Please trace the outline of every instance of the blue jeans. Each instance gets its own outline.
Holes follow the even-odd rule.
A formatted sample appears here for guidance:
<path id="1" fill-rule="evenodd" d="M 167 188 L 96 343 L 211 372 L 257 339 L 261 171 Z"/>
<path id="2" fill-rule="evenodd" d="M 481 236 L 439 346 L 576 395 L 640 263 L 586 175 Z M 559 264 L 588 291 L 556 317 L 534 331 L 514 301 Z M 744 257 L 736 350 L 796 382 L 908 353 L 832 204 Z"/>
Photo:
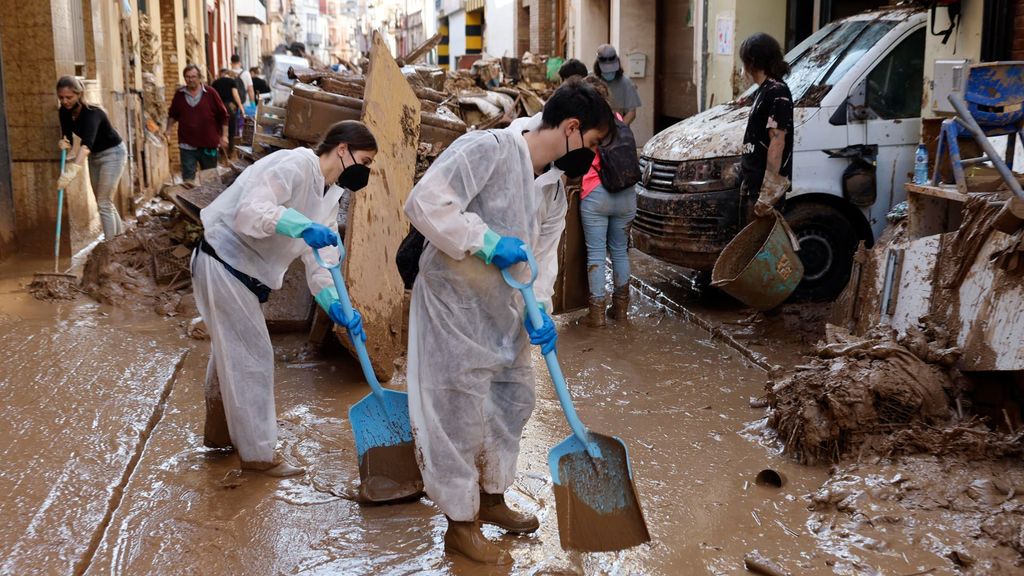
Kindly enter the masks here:
<path id="1" fill-rule="evenodd" d="M 127 147 L 123 142 L 116 146 L 95 154 L 91 154 L 88 158 L 90 181 L 92 189 L 96 199 L 105 240 L 110 240 L 124 232 L 124 224 L 113 201 L 121 177 L 126 166 L 127 158 Z"/>
<path id="2" fill-rule="evenodd" d="M 183 180 L 188 181 L 194 180 L 197 172 L 197 166 L 204 169 L 216 168 L 218 157 L 216 149 L 199 149 L 191 150 L 183 148 L 179 148 L 182 168 L 182 176 Z"/>
<path id="3" fill-rule="evenodd" d="M 628 284 L 630 277 L 630 265 L 628 255 L 628 239 L 629 227 L 636 214 L 636 193 L 634 187 L 614 193 L 608 192 L 602 185 L 598 185 L 594 190 L 583 199 L 580 206 L 581 216 L 587 250 L 588 280 L 591 297 L 602 298 L 605 294 L 605 264 L 607 256 L 611 254 L 614 287 L 618 288 Z"/>

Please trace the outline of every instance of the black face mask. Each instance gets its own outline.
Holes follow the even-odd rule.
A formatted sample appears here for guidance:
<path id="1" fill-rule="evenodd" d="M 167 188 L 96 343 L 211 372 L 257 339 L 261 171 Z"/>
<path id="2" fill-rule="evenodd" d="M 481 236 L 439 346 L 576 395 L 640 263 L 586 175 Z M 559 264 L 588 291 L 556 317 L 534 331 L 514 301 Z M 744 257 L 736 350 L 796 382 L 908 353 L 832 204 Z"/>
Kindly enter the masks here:
<path id="1" fill-rule="evenodd" d="M 353 163 L 345 168 L 343 159 L 342 162 L 344 168 L 337 181 L 337 184 L 342 187 L 354 192 L 364 188 L 368 183 L 371 170 L 368 166 L 356 162 L 350 150 L 349 153 Z"/>
<path id="2" fill-rule="evenodd" d="M 595 154 L 594 151 L 584 146 L 574 150 L 569 150 L 569 142 L 567 136 L 566 141 L 566 145 L 567 153 L 554 161 L 554 165 L 565 173 L 569 178 L 576 178 L 581 177 L 587 173 L 593 162 Z M 582 130 L 580 132 L 581 146 L 583 143 Z"/>

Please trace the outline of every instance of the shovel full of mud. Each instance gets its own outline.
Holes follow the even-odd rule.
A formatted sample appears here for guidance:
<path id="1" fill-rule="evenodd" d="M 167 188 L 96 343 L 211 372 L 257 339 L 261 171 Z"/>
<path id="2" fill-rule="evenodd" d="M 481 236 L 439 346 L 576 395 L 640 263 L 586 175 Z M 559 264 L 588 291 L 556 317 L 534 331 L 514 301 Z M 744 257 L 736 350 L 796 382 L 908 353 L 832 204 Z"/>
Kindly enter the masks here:
<path id="1" fill-rule="evenodd" d="M 363 504 L 383 504 L 417 499 L 423 492 L 423 481 L 416 461 L 406 393 L 383 388 L 375 375 L 363 340 L 349 333 L 350 340 L 357 354 L 364 376 L 372 389 L 371 393 L 349 408 L 349 418 L 354 434 L 360 473 L 359 502 Z M 331 273 L 345 320 L 351 319 L 354 312 L 339 268 L 346 252 L 339 244 L 339 262 L 334 265 L 326 265 L 315 248 L 314 253 L 317 263 Z"/>
<path id="2" fill-rule="evenodd" d="M 565 549 L 586 552 L 600 552 L 621 550 L 651 541 L 633 481 L 626 445 L 620 438 L 590 432 L 578 418 L 555 352 L 553 349 L 544 356 L 564 413 L 573 433 L 549 451 L 549 465 L 553 481 L 561 547 Z M 530 323 L 538 328 L 544 323 L 532 288 L 538 269 L 532 253 L 525 247 L 532 278 L 526 283 L 518 282 L 507 269 L 502 271 L 506 283 L 522 293 Z"/>

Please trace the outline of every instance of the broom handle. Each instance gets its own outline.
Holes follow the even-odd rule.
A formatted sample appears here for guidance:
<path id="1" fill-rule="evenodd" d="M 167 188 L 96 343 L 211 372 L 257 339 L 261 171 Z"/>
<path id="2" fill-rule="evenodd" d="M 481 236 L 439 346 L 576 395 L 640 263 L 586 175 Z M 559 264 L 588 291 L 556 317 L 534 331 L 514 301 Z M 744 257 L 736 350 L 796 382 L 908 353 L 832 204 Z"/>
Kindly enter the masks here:
<path id="1" fill-rule="evenodd" d="M 55 244 L 54 251 L 55 256 L 54 273 L 58 273 L 59 267 L 60 244 L 64 193 L 64 189 L 60 188 L 58 191 Z M 67 150 L 61 148 L 60 171 L 62 175 L 64 171 L 66 162 Z"/>

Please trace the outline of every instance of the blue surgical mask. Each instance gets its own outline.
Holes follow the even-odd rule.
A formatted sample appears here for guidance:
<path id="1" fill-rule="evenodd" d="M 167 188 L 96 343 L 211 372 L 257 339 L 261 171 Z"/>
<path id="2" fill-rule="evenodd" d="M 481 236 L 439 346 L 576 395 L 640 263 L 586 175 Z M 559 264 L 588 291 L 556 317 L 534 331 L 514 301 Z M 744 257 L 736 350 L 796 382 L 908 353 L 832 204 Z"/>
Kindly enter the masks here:
<path id="1" fill-rule="evenodd" d="M 616 76 L 617 76 L 617 72 L 605 72 L 607 73 L 602 73 L 602 78 L 606 81 L 610 81 L 608 82 L 615 80 Z"/>

